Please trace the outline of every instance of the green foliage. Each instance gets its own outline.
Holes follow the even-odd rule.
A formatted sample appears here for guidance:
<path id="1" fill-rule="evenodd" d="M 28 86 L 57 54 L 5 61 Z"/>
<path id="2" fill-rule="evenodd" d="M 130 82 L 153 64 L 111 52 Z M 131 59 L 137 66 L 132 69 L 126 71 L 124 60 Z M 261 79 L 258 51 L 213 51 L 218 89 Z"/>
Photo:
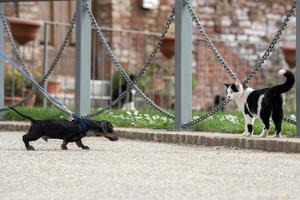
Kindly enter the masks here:
<path id="1" fill-rule="evenodd" d="M 23 113 L 26 115 L 30 116 L 35 119 L 41 119 L 60 118 L 65 118 L 68 116 L 59 110 L 53 107 L 49 107 L 45 108 L 41 107 L 17 107 L 16 109 L 22 113 Z M 25 120 L 13 111 L 12 110 L 8 110 L 5 114 L 4 116 L 5 120 Z"/>
<path id="2" fill-rule="evenodd" d="M 115 125 L 119 127 L 153 128 L 154 129 L 171 129 L 175 126 L 173 121 L 161 115 L 157 112 L 152 110 L 126 111 L 120 110 L 111 110 L 93 118 L 99 120 L 107 120 L 111 122 Z M 196 131 L 215 132 L 228 133 L 239 134 L 243 133 L 244 129 L 244 118 L 240 112 L 220 112 L 207 119 L 193 126 L 192 129 Z M 66 115 L 55 108 L 50 107 L 46 108 L 38 108 L 18 107 L 17 109 L 26 114 L 36 119 L 62 118 L 66 118 Z M 295 136 L 296 130 L 296 126 L 283 122 L 282 133 L 292 137 Z M 5 119 L 8 120 L 25 120 L 20 118 L 16 113 L 12 111 L 5 112 Z M 254 134 L 258 135 L 262 130 L 260 122 L 257 119 L 254 125 Z M 193 114 L 195 116 L 199 116 L 204 114 L 204 112 L 195 111 Z M 274 134 L 274 126 L 271 122 L 270 134 Z M 94 108 L 93 111 L 97 111 Z"/>
<path id="3" fill-rule="evenodd" d="M 32 89 L 32 85 L 31 81 L 24 77 L 25 76 L 18 71 L 11 68 L 7 68 L 6 70 L 5 68 L 5 95 L 9 96 L 14 92 L 14 95 L 17 96 L 22 96 L 22 94 L 25 90 Z M 40 82 L 42 79 L 42 74 L 38 71 L 35 70 L 32 74 L 34 78 L 37 82 Z M 14 91 L 13 90 L 14 87 Z"/>

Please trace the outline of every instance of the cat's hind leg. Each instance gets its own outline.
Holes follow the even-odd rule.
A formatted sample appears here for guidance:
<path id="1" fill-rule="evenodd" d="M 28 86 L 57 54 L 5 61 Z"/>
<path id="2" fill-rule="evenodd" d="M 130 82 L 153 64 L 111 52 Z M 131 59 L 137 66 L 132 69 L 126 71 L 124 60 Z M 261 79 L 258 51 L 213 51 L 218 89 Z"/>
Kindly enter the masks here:
<path id="1" fill-rule="evenodd" d="M 270 124 L 270 120 L 271 112 L 269 111 L 263 111 L 261 112 L 260 113 L 260 117 L 264 127 L 261 134 L 260 133 L 259 137 L 267 137 L 268 135 Z"/>
<path id="2" fill-rule="evenodd" d="M 283 110 L 281 106 L 273 110 L 272 117 L 272 119 L 275 125 L 275 130 L 274 137 L 281 137 L 281 131 L 283 116 Z"/>
<path id="3" fill-rule="evenodd" d="M 245 129 L 243 135 L 244 136 L 251 137 L 253 133 L 253 125 L 255 120 L 256 119 L 248 115 L 244 115 L 245 123 Z"/>

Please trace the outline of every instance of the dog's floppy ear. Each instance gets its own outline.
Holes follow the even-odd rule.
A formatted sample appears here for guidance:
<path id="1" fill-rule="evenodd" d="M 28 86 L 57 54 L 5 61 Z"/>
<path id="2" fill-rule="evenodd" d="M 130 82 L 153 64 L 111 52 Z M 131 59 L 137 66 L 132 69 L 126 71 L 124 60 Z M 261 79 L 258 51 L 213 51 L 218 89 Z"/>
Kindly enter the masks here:
<path id="1" fill-rule="evenodd" d="M 99 123 L 101 128 L 104 133 L 107 133 L 107 125 L 106 121 L 102 121 L 100 122 Z"/>
<path id="2" fill-rule="evenodd" d="M 103 120 L 102 121 L 98 121 L 97 124 L 98 127 L 102 129 L 101 130 L 105 133 L 112 133 L 113 131 L 113 126 L 109 121 Z"/>
<path id="3" fill-rule="evenodd" d="M 113 125 L 109 122 L 107 122 L 107 131 L 110 133 L 114 132 L 113 127 Z"/>
<path id="4" fill-rule="evenodd" d="M 226 88 L 228 88 L 232 85 L 231 84 L 225 83 L 224 84 Z"/>

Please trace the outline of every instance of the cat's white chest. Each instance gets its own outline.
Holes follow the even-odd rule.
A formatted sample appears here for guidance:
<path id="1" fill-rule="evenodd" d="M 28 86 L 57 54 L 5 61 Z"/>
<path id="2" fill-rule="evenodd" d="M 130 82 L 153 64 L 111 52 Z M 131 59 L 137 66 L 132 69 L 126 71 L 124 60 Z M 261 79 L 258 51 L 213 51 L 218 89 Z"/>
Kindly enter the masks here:
<path id="1" fill-rule="evenodd" d="M 245 105 L 248 97 L 251 92 L 255 90 L 251 88 L 247 88 L 243 93 L 241 97 L 235 100 L 238 107 L 240 111 L 244 113 L 245 111 Z"/>

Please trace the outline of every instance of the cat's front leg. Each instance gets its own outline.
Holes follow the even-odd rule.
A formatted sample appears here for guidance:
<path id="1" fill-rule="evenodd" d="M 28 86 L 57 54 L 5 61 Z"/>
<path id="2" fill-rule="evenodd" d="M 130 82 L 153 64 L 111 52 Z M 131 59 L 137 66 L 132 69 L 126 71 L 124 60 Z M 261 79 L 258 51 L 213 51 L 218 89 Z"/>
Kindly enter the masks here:
<path id="1" fill-rule="evenodd" d="M 245 126 L 244 131 L 242 134 L 242 136 L 246 136 L 248 132 L 247 123 L 248 122 L 245 122 Z"/>
<path id="2" fill-rule="evenodd" d="M 243 134 L 243 136 L 250 137 L 251 137 L 253 132 L 253 128 L 254 120 L 255 120 L 254 118 L 249 116 L 250 115 L 246 115 L 244 116 L 245 120 L 245 130 Z"/>

